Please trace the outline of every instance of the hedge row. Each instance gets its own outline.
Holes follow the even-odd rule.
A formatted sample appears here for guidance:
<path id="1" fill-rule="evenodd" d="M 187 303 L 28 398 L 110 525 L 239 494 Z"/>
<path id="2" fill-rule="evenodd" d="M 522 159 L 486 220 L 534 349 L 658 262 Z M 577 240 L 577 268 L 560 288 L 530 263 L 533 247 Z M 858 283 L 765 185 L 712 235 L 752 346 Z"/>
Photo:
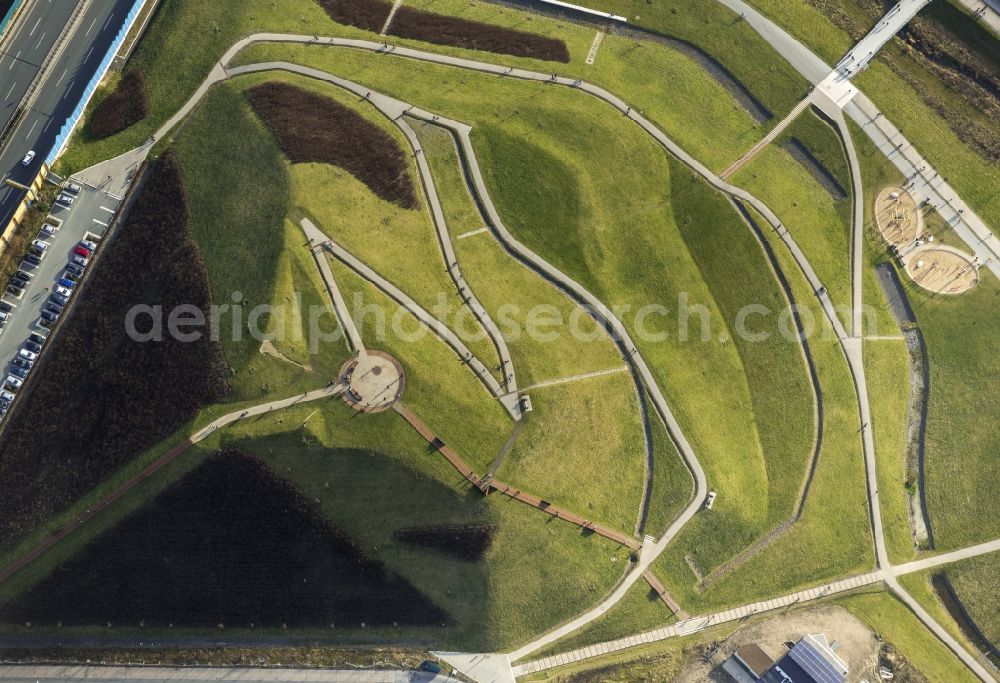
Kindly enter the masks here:
<path id="1" fill-rule="evenodd" d="M 491 545 L 496 529 L 496 525 L 488 524 L 468 524 L 464 525 L 447 525 L 398 529 L 394 534 L 398 540 L 439 551 L 466 560 L 479 560 Z"/>
<path id="2" fill-rule="evenodd" d="M 246 90 L 253 107 L 274 133 L 282 149 L 293 163 L 319 162 L 339 166 L 365 184 L 378 196 L 407 208 L 416 208 L 418 203 L 406 156 L 402 148 L 392 136 L 354 111 L 334 100 L 285 83 L 267 82 Z"/>
<path id="3" fill-rule="evenodd" d="M 540 35 L 411 8 L 404 5 L 398 9 L 388 30 L 389 34 L 404 38 L 463 48 L 564 63 L 571 59 L 565 41 Z M 392 3 L 381 0 L 317 0 L 334 21 L 379 33 L 391 11 Z"/>
<path id="4" fill-rule="evenodd" d="M 92 138 L 103 139 L 119 132 L 144 119 L 150 113 L 150 104 L 147 93 L 144 73 L 139 69 L 132 69 L 123 76 L 116 89 L 103 100 L 95 110 L 90 120 L 89 128 Z"/>
<path id="5" fill-rule="evenodd" d="M 208 275 L 198 247 L 191 237 L 191 216 L 178 165 L 170 152 L 154 165 L 131 209 L 80 295 L 75 309 L 49 347 L 30 394 L 13 414 L 0 448 L 0 546 L 6 547 L 49 517 L 62 510 L 125 464 L 193 419 L 202 406 L 221 397 L 229 389 L 220 345 L 204 336 L 198 341 L 185 343 L 167 337 L 161 342 L 133 342 L 126 330 L 126 314 L 135 303 L 162 306 L 165 315 L 180 303 L 193 305 L 207 314 L 211 301 Z"/>
<path id="6" fill-rule="evenodd" d="M 230 448 L 213 455 L 141 509 L 101 535 L 29 591 L 0 610 L 0 618 L 9 623 L 83 625 L 207 627 L 301 627 L 413 625 L 441 625 L 449 617 L 403 579 L 387 572 L 380 563 L 366 557 L 353 541 L 337 530 L 288 482 L 255 457 Z"/>

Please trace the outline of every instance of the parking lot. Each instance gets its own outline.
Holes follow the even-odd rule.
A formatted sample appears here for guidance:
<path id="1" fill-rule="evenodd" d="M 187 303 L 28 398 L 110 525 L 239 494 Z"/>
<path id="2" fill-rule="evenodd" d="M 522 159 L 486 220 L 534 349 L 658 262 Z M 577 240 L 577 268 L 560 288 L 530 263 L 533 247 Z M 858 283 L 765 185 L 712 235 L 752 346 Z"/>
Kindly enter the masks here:
<path id="1" fill-rule="evenodd" d="M 0 359 L 4 394 L 0 394 L 0 412 L 4 412 L 3 403 L 18 392 L 7 381 L 16 358 L 32 334 L 46 337 L 52 333 L 39 323 L 40 316 L 59 286 L 58 281 L 65 276 L 67 262 L 71 261 L 80 242 L 89 239 L 96 242 L 103 236 L 120 204 L 120 198 L 83 184 L 69 207 L 56 202 L 49 216 L 63 221 L 60 226 L 52 235 L 41 232 L 34 237 L 48 243 L 39 266 L 25 261 L 18 267 L 31 276 L 19 296 L 14 296 L 8 289 L 9 282 L 2 283 L 2 301 L 13 306 L 0 330 Z M 78 285 L 70 291 L 75 294 Z M 59 315 L 60 322 L 66 314 Z"/>

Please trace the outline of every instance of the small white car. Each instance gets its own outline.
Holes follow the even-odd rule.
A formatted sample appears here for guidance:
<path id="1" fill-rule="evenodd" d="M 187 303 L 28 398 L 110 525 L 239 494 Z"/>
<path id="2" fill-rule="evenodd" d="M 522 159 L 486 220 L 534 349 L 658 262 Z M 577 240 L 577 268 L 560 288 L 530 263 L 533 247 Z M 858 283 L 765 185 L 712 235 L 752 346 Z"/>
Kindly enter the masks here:
<path id="1" fill-rule="evenodd" d="M 72 296 L 72 290 L 66 287 L 61 285 L 54 286 L 54 292 L 68 298 Z"/>
<path id="2" fill-rule="evenodd" d="M 32 246 L 39 250 L 44 252 L 48 247 L 49 243 L 39 239 L 35 239 L 32 243 Z"/>
<path id="3" fill-rule="evenodd" d="M 79 245 L 92 252 L 96 251 L 98 245 L 94 242 L 90 240 L 83 240 L 79 242 Z"/>
<path id="4" fill-rule="evenodd" d="M 713 490 L 708 493 L 704 505 L 705 509 L 712 509 L 715 500 L 717 495 L 716 491 Z"/>
<path id="5" fill-rule="evenodd" d="M 51 237 L 55 236 L 58 229 L 57 227 L 48 223 L 44 223 L 40 231 L 46 236 Z"/>
<path id="6" fill-rule="evenodd" d="M 27 349 L 19 349 L 18 356 L 29 362 L 34 362 L 37 358 L 37 354 Z"/>
<path id="7" fill-rule="evenodd" d="M 35 150 L 30 150 L 23 158 L 21 164 L 26 167 L 31 164 L 35 157 Z"/>
<path id="8" fill-rule="evenodd" d="M 23 380 L 19 378 L 14 375 L 9 375 L 6 379 L 6 384 L 15 389 L 21 388 L 23 384 Z"/>
<path id="9" fill-rule="evenodd" d="M 5 389 L 0 391 L 0 400 L 6 401 L 8 403 L 12 402 L 16 396 L 13 393 Z"/>
<path id="10" fill-rule="evenodd" d="M 73 205 L 74 197 L 68 194 L 64 193 L 57 196 L 56 202 L 63 205 L 68 206 Z"/>

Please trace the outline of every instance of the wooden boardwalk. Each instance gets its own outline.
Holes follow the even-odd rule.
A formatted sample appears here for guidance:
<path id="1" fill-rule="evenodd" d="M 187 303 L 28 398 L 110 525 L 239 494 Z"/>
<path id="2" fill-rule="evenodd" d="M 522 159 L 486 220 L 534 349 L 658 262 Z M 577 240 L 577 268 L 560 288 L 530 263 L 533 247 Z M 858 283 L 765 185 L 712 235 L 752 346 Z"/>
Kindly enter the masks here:
<path id="1" fill-rule="evenodd" d="M 568 522 L 634 550 L 638 549 L 641 544 L 638 540 L 623 533 L 594 522 L 550 503 L 538 497 L 520 490 L 492 477 L 480 478 L 465 461 L 439 438 L 420 418 L 401 402 L 397 402 L 392 408 L 399 414 L 437 451 L 443 455 L 449 462 L 469 483 L 478 488 L 485 494 L 495 491 L 531 506 L 554 517 Z"/>
<path id="2" fill-rule="evenodd" d="M 643 577 L 654 591 L 658 594 L 661 599 L 678 619 L 684 620 L 688 619 L 690 615 L 684 611 L 681 607 L 669 594 L 663 585 L 651 570 L 648 569 L 643 573 Z"/>

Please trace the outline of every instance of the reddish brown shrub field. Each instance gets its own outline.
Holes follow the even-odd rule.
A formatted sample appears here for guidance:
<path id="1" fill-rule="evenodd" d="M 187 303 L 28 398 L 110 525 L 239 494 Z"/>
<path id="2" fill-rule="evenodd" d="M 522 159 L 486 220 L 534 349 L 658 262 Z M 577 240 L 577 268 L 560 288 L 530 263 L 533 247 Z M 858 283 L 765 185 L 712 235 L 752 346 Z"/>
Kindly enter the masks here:
<path id="1" fill-rule="evenodd" d="M 387 571 L 380 563 L 365 556 L 353 541 L 335 528 L 291 485 L 256 457 L 231 449 L 215 454 L 139 510 L 97 538 L 26 593 L 0 609 L 0 617 L 7 623 L 134 626 L 139 625 L 214 628 L 220 623 L 227 627 L 344 627 L 400 625 L 437 626 L 448 621 L 447 615 L 407 582 Z"/>
<path id="2" fill-rule="evenodd" d="M 394 138 L 376 125 L 337 101 L 285 83 L 269 82 L 251 88 L 247 91 L 254 108 L 274 133 L 282 149 L 293 163 L 318 162 L 340 166 L 365 184 L 378 196 L 408 208 L 416 208 L 418 204 L 405 153 Z"/>
<path id="3" fill-rule="evenodd" d="M 470 49 L 564 63 L 568 63 L 570 59 L 568 48 L 562 40 L 450 16 L 435 14 L 410 8 L 404 5 L 397 11 L 388 32 L 399 37 Z"/>
<path id="4" fill-rule="evenodd" d="M 196 415 L 201 406 L 222 396 L 228 388 L 220 346 L 205 335 L 197 341 L 182 342 L 165 335 L 162 342 L 135 342 L 126 331 L 126 314 L 134 304 L 161 306 L 165 316 L 177 305 L 188 304 L 207 314 L 211 299 L 207 273 L 198 246 L 191 238 L 191 218 L 178 164 L 169 152 L 152 169 L 130 211 L 95 266 L 57 336 L 50 341 L 29 391 L 12 414 L 0 447 L 0 547 L 5 547 L 46 519 L 60 511 L 133 458 L 177 430 Z"/>
<path id="5" fill-rule="evenodd" d="M 479 560 L 491 545 L 497 526 L 490 524 L 466 524 L 464 525 L 447 525 L 398 529 L 394 534 L 397 539 L 418 546 L 432 549 L 466 560 Z"/>
<path id="6" fill-rule="evenodd" d="M 140 69 L 132 69 L 123 76 L 115 91 L 108 95 L 96 108 L 90 120 L 89 130 L 92 137 L 98 139 L 106 138 L 123 130 L 145 118 L 150 113 L 150 105 L 147 93 L 144 74 Z"/>
<path id="7" fill-rule="evenodd" d="M 391 35 L 437 44 L 564 63 L 569 63 L 570 56 L 565 41 L 536 34 L 411 8 L 404 5 L 398 9 L 388 30 Z M 381 0 L 317 0 L 334 21 L 378 33 L 382 28 L 391 10 L 392 3 Z"/>

